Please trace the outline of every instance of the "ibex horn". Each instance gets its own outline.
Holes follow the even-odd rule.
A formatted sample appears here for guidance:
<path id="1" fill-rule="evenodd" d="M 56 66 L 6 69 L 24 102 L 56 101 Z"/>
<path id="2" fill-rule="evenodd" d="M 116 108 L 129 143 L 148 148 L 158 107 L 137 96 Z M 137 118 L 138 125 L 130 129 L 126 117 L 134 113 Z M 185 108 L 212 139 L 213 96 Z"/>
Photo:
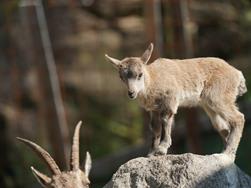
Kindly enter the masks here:
<path id="1" fill-rule="evenodd" d="M 33 142 L 29 141 L 29 140 L 18 137 L 16 138 L 30 147 L 36 152 L 38 153 L 40 157 L 44 160 L 53 174 L 56 175 L 61 174 L 61 172 L 58 166 L 54 160 L 47 151 L 46 151 L 41 147 Z"/>
<path id="2" fill-rule="evenodd" d="M 79 168 L 79 134 L 82 122 L 83 121 L 79 121 L 75 129 L 74 133 L 72 146 L 71 161 L 71 170 L 78 170 Z"/>
<path id="3" fill-rule="evenodd" d="M 34 167 L 31 167 L 32 172 L 36 178 L 41 184 L 41 185 L 48 184 L 51 182 L 51 178 L 35 169 Z"/>

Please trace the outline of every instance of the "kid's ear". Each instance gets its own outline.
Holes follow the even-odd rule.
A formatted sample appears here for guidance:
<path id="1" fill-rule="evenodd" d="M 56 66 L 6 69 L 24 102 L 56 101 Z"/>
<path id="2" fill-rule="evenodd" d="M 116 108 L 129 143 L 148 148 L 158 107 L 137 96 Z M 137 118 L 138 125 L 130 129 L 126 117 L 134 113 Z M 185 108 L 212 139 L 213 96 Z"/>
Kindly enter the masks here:
<path id="1" fill-rule="evenodd" d="M 145 63 L 143 64 L 147 64 L 147 63 L 149 60 L 151 56 L 153 51 L 153 46 L 154 48 L 153 43 L 150 43 L 150 44 L 146 50 L 141 57 L 141 60 Z"/>
<path id="2" fill-rule="evenodd" d="M 111 57 L 106 54 L 105 55 L 106 59 L 111 63 L 114 65 L 115 65 L 116 68 L 121 62 L 120 60 L 116 59 Z"/>

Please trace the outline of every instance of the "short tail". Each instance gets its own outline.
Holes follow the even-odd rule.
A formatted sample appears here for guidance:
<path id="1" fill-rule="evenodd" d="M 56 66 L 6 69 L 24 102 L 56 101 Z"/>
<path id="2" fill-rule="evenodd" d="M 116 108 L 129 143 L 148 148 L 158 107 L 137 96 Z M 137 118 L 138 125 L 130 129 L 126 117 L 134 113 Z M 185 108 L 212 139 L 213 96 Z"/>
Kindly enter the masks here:
<path id="1" fill-rule="evenodd" d="M 242 96 L 243 94 L 247 92 L 247 90 L 246 83 L 244 82 L 246 82 L 244 77 L 242 73 L 240 71 L 240 83 L 238 87 L 238 96 Z"/>

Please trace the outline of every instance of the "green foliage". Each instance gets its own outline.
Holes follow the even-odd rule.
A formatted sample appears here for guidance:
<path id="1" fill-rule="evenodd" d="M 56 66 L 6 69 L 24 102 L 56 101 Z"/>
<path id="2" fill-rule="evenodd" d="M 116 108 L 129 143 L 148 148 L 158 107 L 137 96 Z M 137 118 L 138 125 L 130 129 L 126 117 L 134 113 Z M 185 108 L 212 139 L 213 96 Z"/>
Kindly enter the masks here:
<path id="1" fill-rule="evenodd" d="M 89 143 L 87 147 L 90 148 L 91 153 L 95 157 L 99 157 L 109 153 L 112 153 L 121 149 L 127 146 L 141 142 L 142 136 L 142 120 L 140 115 L 141 111 L 137 104 L 134 102 L 127 102 L 127 100 L 123 100 L 118 103 L 111 103 L 104 100 L 98 100 L 94 97 L 90 96 L 85 96 L 86 102 L 85 106 L 88 108 L 88 113 L 83 115 L 86 123 L 89 129 L 91 129 L 91 135 L 85 135 L 89 137 L 83 139 L 88 139 L 87 142 L 84 141 L 83 143 Z"/>

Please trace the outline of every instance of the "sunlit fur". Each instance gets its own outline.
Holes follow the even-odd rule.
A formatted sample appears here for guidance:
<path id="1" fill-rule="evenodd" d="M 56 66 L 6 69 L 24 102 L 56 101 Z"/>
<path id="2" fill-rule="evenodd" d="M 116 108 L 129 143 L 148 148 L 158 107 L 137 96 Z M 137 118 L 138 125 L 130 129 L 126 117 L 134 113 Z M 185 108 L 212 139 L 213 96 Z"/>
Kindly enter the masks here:
<path id="1" fill-rule="evenodd" d="M 219 133 L 223 139 L 225 146 L 224 153 L 229 154 L 234 157 L 238 147 L 244 124 L 244 118 L 243 114 L 239 112 L 235 104 L 236 98 L 247 91 L 244 78 L 242 73 L 221 59 L 212 57 L 198 58 L 180 60 L 178 59 L 170 59 L 160 58 L 151 63 L 146 64 L 150 58 L 153 48 L 152 43 L 141 57 L 129 57 L 120 61 L 107 55 L 108 60 L 115 65 L 118 69 L 120 76 L 130 92 L 134 93 L 130 98 L 137 98 L 141 106 L 152 113 L 152 124 L 151 128 L 153 133 L 152 147 L 150 155 L 166 154 L 171 144 L 171 127 L 174 116 L 177 112 L 179 106 L 187 107 L 196 106 L 201 106 L 207 113 L 214 127 Z M 143 72 L 140 81 L 137 76 Z M 134 76 L 130 74 L 128 79 L 128 72 L 132 72 Z"/>

